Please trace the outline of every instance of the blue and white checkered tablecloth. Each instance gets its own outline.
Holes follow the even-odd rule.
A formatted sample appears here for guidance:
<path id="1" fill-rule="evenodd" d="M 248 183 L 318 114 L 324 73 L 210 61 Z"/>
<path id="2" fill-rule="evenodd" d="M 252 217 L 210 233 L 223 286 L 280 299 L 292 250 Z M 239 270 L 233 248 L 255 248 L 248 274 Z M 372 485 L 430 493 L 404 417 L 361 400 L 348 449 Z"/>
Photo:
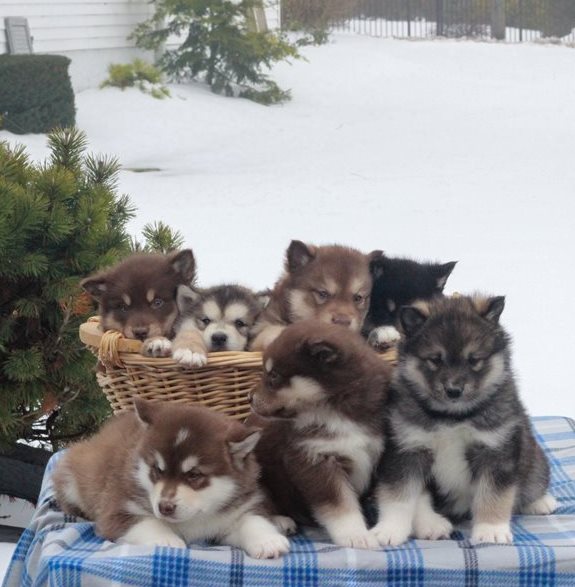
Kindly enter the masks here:
<path id="1" fill-rule="evenodd" d="M 341 548 L 331 544 L 318 531 L 308 530 L 291 539 L 291 553 L 281 559 L 260 561 L 248 557 L 241 550 L 224 546 L 194 545 L 188 549 L 140 547 L 103 541 L 95 535 L 92 524 L 63 514 L 54 502 L 51 472 L 58 455 L 54 456 L 48 465 L 37 511 L 16 547 L 3 587 L 119 587 L 123 586 L 210 587 L 238 587 L 379 586 L 384 585 L 473 587 L 503 585 L 507 587 L 568 586 L 575 587 L 575 422 L 567 418 L 533 418 L 537 437 L 548 455 L 552 469 L 552 492 L 561 506 L 552 516 L 516 516 L 513 521 L 514 544 L 472 546 L 469 541 L 469 525 L 459 526 L 450 540 L 434 541 L 413 540 L 401 547 L 370 551 Z"/>

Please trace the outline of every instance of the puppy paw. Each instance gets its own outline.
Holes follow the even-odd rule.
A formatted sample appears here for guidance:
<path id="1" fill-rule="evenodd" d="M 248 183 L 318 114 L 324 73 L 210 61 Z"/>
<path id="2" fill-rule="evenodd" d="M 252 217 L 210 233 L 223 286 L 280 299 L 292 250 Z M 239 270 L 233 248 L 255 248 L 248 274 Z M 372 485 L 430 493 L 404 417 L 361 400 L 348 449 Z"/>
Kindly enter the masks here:
<path id="1" fill-rule="evenodd" d="M 277 558 L 290 551 L 290 544 L 288 539 L 284 536 L 280 534 L 270 534 L 261 536 L 245 545 L 245 549 L 248 555 L 254 558 L 258 559 Z"/>
<path id="2" fill-rule="evenodd" d="M 383 521 L 374 526 L 370 531 L 376 538 L 380 546 L 398 546 L 408 541 L 411 533 L 411 528 L 409 524 L 396 523 L 392 523 Z"/>
<path id="3" fill-rule="evenodd" d="M 160 536 L 154 539 L 153 543 L 157 546 L 161 546 L 179 548 L 187 548 L 186 542 L 177 536 L 171 536 L 167 535 L 165 536 Z"/>
<path id="4" fill-rule="evenodd" d="M 397 345 L 401 338 L 399 331 L 394 326 L 381 326 L 371 331 L 368 337 L 368 342 L 375 350 L 384 351 Z"/>
<path id="5" fill-rule="evenodd" d="M 171 355 L 172 347 L 171 341 L 167 338 L 163 337 L 153 337 L 145 340 L 142 345 L 141 353 L 146 356 L 151 357 L 167 357 Z"/>
<path id="6" fill-rule="evenodd" d="M 191 368 L 199 368 L 205 366 L 207 363 L 207 358 L 206 354 L 202 353 L 195 352 L 189 349 L 178 349 L 173 352 L 173 357 L 174 361 L 184 367 Z"/>
<path id="7" fill-rule="evenodd" d="M 477 523 L 472 527 L 471 541 L 474 543 L 490 543 L 507 544 L 511 543 L 513 538 L 510 525 L 509 523 L 492 524 L 484 523 Z"/>
<path id="8" fill-rule="evenodd" d="M 424 516 L 414 519 L 414 534 L 416 538 L 423 540 L 436 540 L 449 538 L 453 530 L 453 526 L 448 519 L 434 512 L 427 512 Z"/>
<path id="9" fill-rule="evenodd" d="M 332 536 L 334 543 L 340 546 L 360 549 L 375 550 L 379 548 L 380 544 L 376 536 L 367 529 L 364 531 L 359 531 L 343 535 Z"/>
<path id="10" fill-rule="evenodd" d="M 278 530 L 283 534 L 287 536 L 295 534 L 297 531 L 297 525 L 293 519 L 289 517 L 280 515 L 275 515 L 271 517 L 271 520 Z"/>
<path id="11" fill-rule="evenodd" d="M 558 506 L 557 500 L 550 494 L 546 494 L 526 507 L 522 509 L 521 513 L 531 515 L 547 515 L 553 513 Z"/>

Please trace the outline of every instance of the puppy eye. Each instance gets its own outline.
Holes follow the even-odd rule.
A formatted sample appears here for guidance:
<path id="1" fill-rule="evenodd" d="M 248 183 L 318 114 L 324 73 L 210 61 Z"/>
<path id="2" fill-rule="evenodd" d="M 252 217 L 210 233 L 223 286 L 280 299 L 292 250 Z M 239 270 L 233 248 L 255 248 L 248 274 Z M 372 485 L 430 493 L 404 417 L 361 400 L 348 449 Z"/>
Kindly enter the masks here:
<path id="1" fill-rule="evenodd" d="M 164 300 L 160 298 L 156 298 L 152 301 L 151 306 L 152 308 L 157 309 L 163 306 L 165 302 L 164 301 Z"/>
<path id="2" fill-rule="evenodd" d="M 154 475 L 158 477 L 162 475 L 163 474 L 163 470 L 156 464 L 154 464 L 151 466 L 151 470 Z"/>
<path id="3" fill-rule="evenodd" d="M 242 328 L 247 326 L 247 323 L 239 319 L 236 319 L 234 323 L 237 328 Z"/>
<path id="4" fill-rule="evenodd" d="M 330 295 L 328 291 L 321 289 L 323 290 L 315 290 L 316 295 L 322 300 L 326 300 L 328 299 Z"/>
<path id="5" fill-rule="evenodd" d="M 126 304 L 121 304 L 119 307 L 120 311 L 123 312 L 128 312 L 129 310 L 129 306 Z"/>
<path id="6" fill-rule="evenodd" d="M 429 367 L 433 369 L 437 369 L 443 362 L 442 356 L 440 355 L 436 355 L 434 356 L 428 357 L 427 356 L 426 361 Z"/>
<path id="7" fill-rule="evenodd" d="M 364 301 L 365 298 L 366 297 L 360 294 L 355 294 L 353 297 L 353 299 L 354 303 L 358 303 L 358 304 Z"/>
<path id="8" fill-rule="evenodd" d="M 211 323 L 211 319 L 205 317 L 201 319 L 201 321 L 202 323 L 207 326 L 208 325 Z"/>
<path id="9" fill-rule="evenodd" d="M 186 479 L 189 481 L 197 481 L 201 479 L 205 476 L 202 472 L 196 469 L 193 469 L 186 473 Z"/>
<path id="10" fill-rule="evenodd" d="M 468 358 L 468 363 L 472 369 L 477 371 L 481 369 L 483 365 L 484 361 L 483 359 L 475 357 L 470 355 Z"/>

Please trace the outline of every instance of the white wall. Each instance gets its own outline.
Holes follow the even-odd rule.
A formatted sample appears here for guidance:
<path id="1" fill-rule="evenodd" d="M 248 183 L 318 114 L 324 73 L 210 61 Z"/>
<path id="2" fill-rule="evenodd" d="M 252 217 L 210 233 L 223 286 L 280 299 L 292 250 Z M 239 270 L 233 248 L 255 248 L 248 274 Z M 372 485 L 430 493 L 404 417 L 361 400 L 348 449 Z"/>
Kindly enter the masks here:
<path id="1" fill-rule="evenodd" d="M 136 49 L 133 41 L 127 39 L 137 24 L 147 19 L 153 13 L 153 5 L 147 0 L 0 0 L 0 53 L 8 52 L 4 26 L 4 17 L 9 16 L 27 17 L 33 41 L 34 53 L 55 53 L 65 55 L 72 59 L 70 71 L 75 91 L 98 86 L 107 76 L 107 67 L 112 62 L 127 62 L 138 56 L 153 60 L 152 55 Z M 279 0 L 269 0 L 266 10 L 267 21 L 270 28 L 277 28 L 279 24 Z"/>

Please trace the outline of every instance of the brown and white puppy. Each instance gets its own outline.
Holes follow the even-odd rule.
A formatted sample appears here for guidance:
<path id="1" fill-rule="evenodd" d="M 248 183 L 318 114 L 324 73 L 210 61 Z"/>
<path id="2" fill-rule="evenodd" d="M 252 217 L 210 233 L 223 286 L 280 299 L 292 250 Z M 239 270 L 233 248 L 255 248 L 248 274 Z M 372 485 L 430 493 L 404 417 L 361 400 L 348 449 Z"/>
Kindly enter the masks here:
<path id="1" fill-rule="evenodd" d="M 256 449 L 256 455 L 262 467 L 262 483 L 268 491 L 277 513 L 303 523 L 317 522 L 326 529 L 334 543 L 343 546 L 361 548 L 378 548 L 377 539 L 368 531 L 358 500 L 369 488 L 375 468 L 383 449 L 383 429 L 381 415 L 390 377 L 390 368 L 360 336 L 339 326 L 312 320 L 289 325 L 266 350 L 263 357 L 264 371 L 261 385 L 251 396 L 251 406 L 257 417 L 251 416 L 247 422 L 261 422 L 264 418 L 269 419 Z"/>
<path id="2" fill-rule="evenodd" d="M 172 344 L 173 356 L 175 361 L 187 367 L 201 367 L 207 363 L 207 353 L 219 351 L 241 351 L 246 350 L 251 331 L 262 308 L 258 295 L 247 288 L 233 284 L 226 284 L 204 289 L 195 289 L 185 286 L 179 286 L 177 301 L 180 314 L 175 326 L 176 335 Z"/>
<path id="3" fill-rule="evenodd" d="M 264 350 L 281 332 L 287 325 L 301 320 L 314 319 L 343 326 L 358 333 L 361 329 L 369 306 L 369 298 L 372 287 L 372 276 L 370 272 L 370 263 L 382 255 L 382 251 L 374 251 L 366 255 L 352 248 L 337 245 L 325 246 L 317 246 L 309 245 L 297 240 L 292 240 L 286 252 L 285 272 L 271 292 L 269 303 L 254 328 L 254 340 L 250 347 L 254 350 Z"/>
<path id="4" fill-rule="evenodd" d="M 271 518 L 265 513 L 263 492 L 258 487 L 259 468 L 253 452 L 261 433 L 206 408 L 136 401 L 136 411 L 112 417 L 95 436 L 68 449 L 57 463 L 54 475 L 56 498 L 64 512 L 85 517 L 96 522 L 96 532 L 105 539 L 136 544 L 185 547 L 187 543 L 209 539 L 244 549 L 251 556 L 257 558 L 274 558 L 289 551 L 289 542 L 277 529 Z"/>
<path id="5" fill-rule="evenodd" d="M 145 253 L 133 254 L 111 268 L 99 272 L 83 280 L 80 285 L 98 302 L 101 321 L 101 328 L 105 331 L 114 329 L 119 331 L 127 338 L 143 340 L 142 354 L 149 356 L 168 356 L 172 353 L 170 339 L 173 335 L 173 329 L 178 313 L 176 299 L 178 287 L 183 284 L 189 285 L 195 280 L 195 262 L 193 254 L 189 248 L 165 255 Z"/>

